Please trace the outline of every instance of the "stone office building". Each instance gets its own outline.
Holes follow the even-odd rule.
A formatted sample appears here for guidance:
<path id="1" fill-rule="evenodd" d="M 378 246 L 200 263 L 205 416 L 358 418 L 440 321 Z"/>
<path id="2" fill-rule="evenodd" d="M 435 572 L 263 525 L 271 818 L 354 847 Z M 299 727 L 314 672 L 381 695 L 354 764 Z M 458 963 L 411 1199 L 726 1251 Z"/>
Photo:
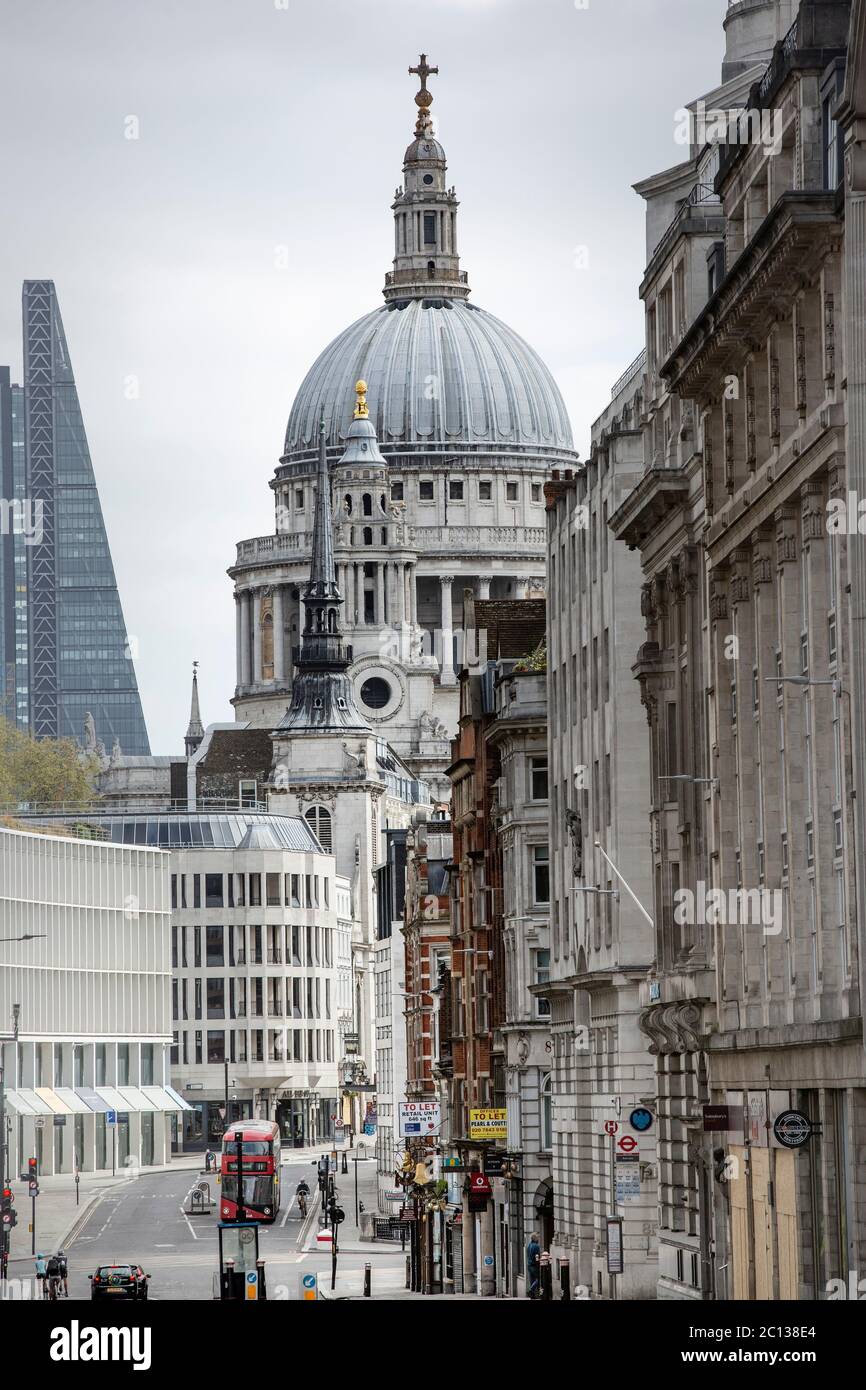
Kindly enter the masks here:
<path id="1" fill-rule="evenodd" d="M 550 983 L 543 994 L 551 1009 L 552 1139 L 553 1208 L 548 1247 L 556 1260 L 569 1259 L 573 1284 L 596 1297 L 654 1298 L 656 1278 L 656 1127 L 635 1133 L 627 1118 L 654 1096 L 654 1070 L 640 1026 L 640 989 L 653 958 L 652 891 L 649 839 L 649 763 L 643 711 L 630 667 L 642 633 L 639 562 L 613 541 L 607 524 L 642 476 L 643 353 L 614 386 L 610 403 L 593 427 L 590 459 L 577 475 L 556 476 L 547 486 L 549 563 L 548 634 L 551 891 Z M 607 1218 L 621 1216 L 624 1273 L 613 1278 L 606 1267 Z M 611 1121 L 636 1147 L 622 1153 L 603 1127 Z"/>
<path id="2" fill-rule="evenodd" d="M 716 162 L 713 217 L 699 221 L 679 211 L 651 258 L 643 285 L 648 329 L 644 476 L 611 520 L 616 535 L 641 553 L 646 631 L 634 664 L 650 724 L 656 968 L 644 988 L 643 1026 L 656 1057 L 660 1140 L 660 1293 L 661 1297 L 810 1299 L 822 1296 L 829 1280 L 863 1267 L 866 1218 L 859 1163 L 866 1119 L 857 919 L 851 749 L 849 557 L 857 542 L 827 524 L 837 499 L 845 499 L 849 436 L 844 403 L 850 325 L 843 287 L 849 262 L 840 133 L 834 114 L 844 80 L 850 9 L 846 0 L 802 0 L 793 24 L 746 96 L 749 111 L 773 117 L 780 135 L 778 152 L 746 137 L 717 151 L 696 149 L 684 175 Z M 773 1127 L 782 1111 L 801 1111 L 816 1128 L 799 1148 L 785 1147 Z M 702 1106 L 718 1105 L 727 1130 L 704 1130 Z"/>

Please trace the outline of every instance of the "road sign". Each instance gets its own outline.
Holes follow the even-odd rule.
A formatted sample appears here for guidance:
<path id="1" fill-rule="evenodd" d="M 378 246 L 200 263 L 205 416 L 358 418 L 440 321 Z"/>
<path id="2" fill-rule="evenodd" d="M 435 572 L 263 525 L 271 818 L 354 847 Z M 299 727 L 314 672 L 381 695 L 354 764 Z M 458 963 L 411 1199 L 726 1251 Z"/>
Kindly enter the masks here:
<path id="1" fill-rule="evenodd" d="M 337 1118 L 334 1122 L 335 1130 L 342 1130 L 344 1127 L 344 1122 L 342 1118 Z"/>
<path id="2" fill-rule="evenodd" d="M 315 1273 L 306 1273 L 301 1276 L 300 1283 L 300 1295 L 301 1301 L 315 1301 L 318 1299 L 317 1276 Z"/>
<path id="3" fill-rule="evenodd" d="M 42 1116 L 37 1116 L 34 1120 L 34 1126 L 36 1129 L 40 1129 L 44 1128 L 45 1122 L 45 1118 Z"/>
<path id="4" fill-rule="evenodd" d="M 117 1118 L 117 1112 L 114 1110 L 107 1110 L 105 1117 L 105 1122 L 107 1126 L 116 1126 L 118 1121 Z"/>
<path id="5" fill-rule="evenodd" d="M 617 1141 L 617 1147 L 622 1153 L 629 1154 L 633 1153 L 638 1147 L 637 1141 L 630 1135 L 625 1135 Z"/>
<path id="6" fill-rule="evenodd" d="M 31 1197 L 35 1197 L 39 1195 L 39 1190 L 38 1181 L 29 1181 L 29 1194 Z"/>
<path id="7" fill-rule="evenodd" d="M 258 1274 L 256 1270 L 246 1272 L 245 1299 L 248 1301 L 258 1301 Z"/>
<path id="8" fill-rule="evenodd" d="M 629 1125 L 639 1133 L 644 1133 L 651 1128 L 653 1121 L 653 1114 L 648 1108 L 641 1106 L 632 1110 L 629 1116 Z"/>
<path id="9" fill-rule="evenodd" d="M 604 1121 L 604 1131 L 607 1135 L 612 1137 L 617 1134 L 619 1127 L 618 1122 L 612 1120 Z"/>

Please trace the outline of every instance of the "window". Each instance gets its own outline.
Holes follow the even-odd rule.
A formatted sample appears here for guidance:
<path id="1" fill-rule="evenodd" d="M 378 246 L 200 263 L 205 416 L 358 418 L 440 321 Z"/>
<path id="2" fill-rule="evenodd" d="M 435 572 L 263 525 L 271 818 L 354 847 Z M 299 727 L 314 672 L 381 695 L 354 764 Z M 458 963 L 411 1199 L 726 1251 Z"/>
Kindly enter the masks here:
<path id="1" fill-rule="evenodd" d="M 193 904 L 194 908 L 200 908 L 201 904 L 201 893 L 200 889 L 201 877 L 198 873 L 193 876 L 193 890 L 194 888 Z"/>
<path id="2" fill-rule="evenodd" d="M 390 496 L 392 501 L 404 501 L 404 486 L 403 482 L 395 482 L 391 484 L 390 491 Z"/>
<path id="3" fill-rule="evenodd" d="M 213 1064 L 220 1064 L 225 1062 L 225 1035 L 223 1031 L 208 1030 L 207 1035 L 207 1053 L 208 1063 Z"/>
<path id="4" fill-rule="evenodd" d="M 177 908 L 177 874 L 171 874 L 171 906 L 173 909 Z"/>
<path id="5" fill-rule="evenodd" d="M 540 949 L 532 952 L 532 964 L 533 984 L 539 985 L 548 984 L 550 975 L 550 951 L 546 949 Z M 550 1002 L 546 999 L 535 997 L 534 1002 L 535 1014 L 537 1018 L 550 1018 Z"/>
<path id="6" fill-rule="evenodd" d="M 207 1013 L 207 1018 L 225 1018 L 225 994 L 224 981 L 222 977 L 216 977 L 206 979 Z"/>
<path id="7" fill-rule="evenodd" d="M 549 1072 L 543 1079 L 541 1087 L 541 1133 L 540 1138 L 542 1150 L 549 1151 L 553 1149 L 552 1109 L 552 1076 Z"/>
<path id="8" fill-rule="evenodd" d="M 488 480 L 480 480 L 478 486 L 479 501 L 492 501 L 492 481 Z"/>
<path id="9" fill-rule="evenodd" d="M 179 1033 L 174 1030 L 172 1037 L 172 1044 L 170 1052 L 170 1061 L 172 1065 L 177 1065 L 179 1062 Z"/>
<path id="10" fill-rule="evenodd" d="M 332 847 L 332 824 L 330 811 L 321 806 L 313 806 L 305 814 L 305 818 L 325 851 L 330 854 Z"/>
<path id="11" fill-rule="evenodd" d="M 254 808 L 257 803 L 257 782 L 252 779 L 243 779 L 239 781 L 239 799 L 241 808 Z"/>
<path id="12" fill-rule="evenodd" d="M 194 983 L 195 989 L 194 1017 L 199 1020 L 202 1016 L 202 983 L 201 978 L 197 978 Z"/>
<path id="13" fill-rule="evenodd" d="M 518 494 L 519 484 L 515 481 L 508 481 L 506 484 L 506 497 L 507 501 L 515 502 L 518 501 Z"/>
<path id="14" fill-rule="evenodd" d="M 178 928 L 174 925 L 171 930 L 171 942 L 172 968 L 178 968 Z"/>
<path id="15" fill-rule="evenodd" d="M 425 246 L 431 245 L 436 246 L 436 214 L 425 212 L 423 215 L 423 237 Z"/>
<path id="16" fill-rule="evenodd" d="M 532 801 L 546 801 L 548 797 L 548 761 L 546 756 L 542 757 L 531 757 L 529 761 L 530 767 L 530 796 Z"/>
<path id="17" fill-rule="evenodd" d="M 533 904 L 538 905 L 547 905 L 550 900 L 549 857 L 549 846 L 534 846 L 532 852 L 533 874 Z"/>
<path id="18" fill-rule="evenodd" d="M 195 1051 L 194 1056 L 195 1064 L 200 1065 L 202 1064 L 202 1047 L 203 1037 L 202 1030 L 195 1030 Z"/>
<path id="19" fill-rule="evenodd" d="M 463 501 L 464 495 L 464 483 L 462 479 L 453 478 L 449 480 L 449 498 L 453 501 Z"/>
<path id="20" fill-rule="evenodd" d="M 222 926 L 206 927 L 206 955 L 205 962 L 208 967 L 224 966 L 224 930 Z"/>
<path id="21" fill-rule="evenodd" d="M 249 876 L 249 906 L 261 906 L 261 873 L 251 873 Z"/>
<path id="22" fill-rule="evenodd" d="M 295 488 L 294 495 L 295 507 L 301 510 L 304 506 L 304 490 L 301 488 Z"/>
<path id="23" fill-rule="evenodd" d="M 223 878 L 221 874 L 205 874 L 205 907 L 223 907 Z"/>
<path id="24" fill-rule="evenodd" d="M 434 483 L 432 479 L 423 479 L 419 481 L 419 500 L 434 500 Z"/>
<path id="25" fill-rule="evenodd" d="M 197 926 L 193 928 L 194 946 L 194 965 L 197 969 L 201 967 L 201 928 Z"/>
<path id="26" fill-rule="evenodd" d="M 267 906 L 281 906 L 281 881 L 279 873 L 266 873 L 266 898 Z"/>
<path id="27" fill-rule="evenodd" d="M 542 499 L 541 483 L 531 483 L 531 501 L 534 503 L 540 503 Z"/>

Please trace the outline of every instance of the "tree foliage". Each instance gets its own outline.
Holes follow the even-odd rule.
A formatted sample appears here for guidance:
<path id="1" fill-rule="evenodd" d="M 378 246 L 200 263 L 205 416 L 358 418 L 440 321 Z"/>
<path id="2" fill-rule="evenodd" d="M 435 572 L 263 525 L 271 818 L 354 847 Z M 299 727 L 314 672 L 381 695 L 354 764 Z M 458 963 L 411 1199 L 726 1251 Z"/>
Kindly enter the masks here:
<path id="1" fill-rule="evenodd" d="M 81 805 L 90 804 L 95 797 L 94 784 L 100 765 L 98 759 L 84 754 L 74 739 L 36 740 L 0 716 L 0 806 L 9 807 L 57 805 L 61 803 Z"/>

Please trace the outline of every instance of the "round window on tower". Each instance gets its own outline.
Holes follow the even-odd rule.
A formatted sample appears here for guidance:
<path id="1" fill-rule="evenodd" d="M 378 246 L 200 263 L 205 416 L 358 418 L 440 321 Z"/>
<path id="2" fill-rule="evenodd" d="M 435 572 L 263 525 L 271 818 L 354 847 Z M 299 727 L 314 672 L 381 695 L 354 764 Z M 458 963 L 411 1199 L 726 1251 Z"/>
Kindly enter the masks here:
<path id="1" fill-rule="evenodd" d="M 388 703 L 391 697 L 391 689 L 387 681 L 379 677 L 371 677 L 362 684 L 360 693 L 362 701 L 368 708 L 376 710 L 384 708 Z"/>
<path id="2" fill-rule="evenodd" d="M 431 185 L 434 181 L 433 175 L 429 173 L 423 175 L 423 183 L 426 185 Z"/>

